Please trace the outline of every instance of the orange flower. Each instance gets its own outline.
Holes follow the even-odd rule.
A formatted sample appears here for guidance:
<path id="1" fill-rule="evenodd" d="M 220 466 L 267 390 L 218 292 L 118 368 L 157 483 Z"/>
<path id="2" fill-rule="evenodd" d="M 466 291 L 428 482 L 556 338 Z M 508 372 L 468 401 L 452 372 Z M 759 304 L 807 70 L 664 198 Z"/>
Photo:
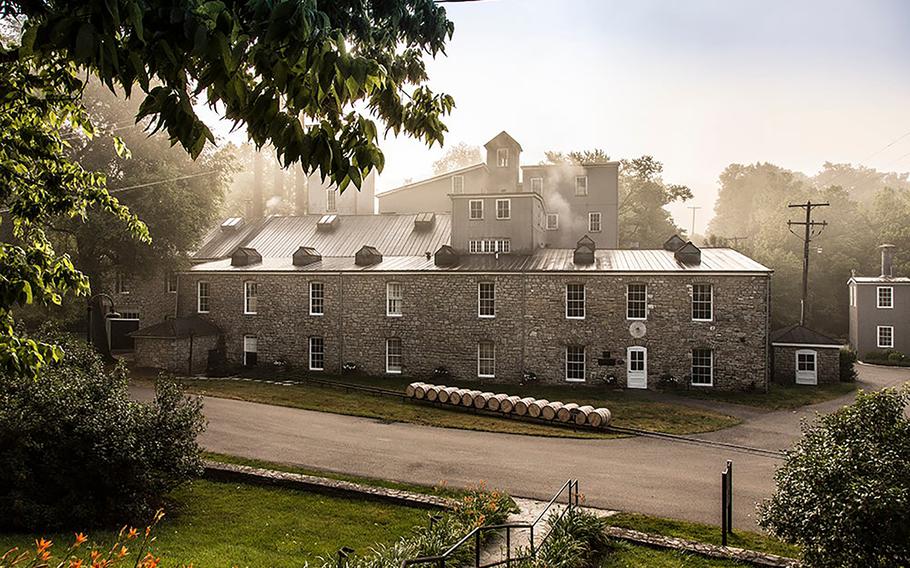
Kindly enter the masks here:
<path id="1" fill-rule="evenodd" d="M 121 549 L 118 554 L 118 559 L 120 559 L 126 556 L 128 552 L 128 551 L 127 547 L 121 545 Z"/>
<path id="2" fill-rule="evenodd" d="M 40 540 L 38 539 L 35 540 L 36 546 L 36 552 L 40 553 L 45 551 L 50 548 L 53 544 L 53 542 L 42 538 Z"/>
<path id="3" fill-rule="evenodd" d="M 80 559 L 72 559 L 69 565 L 69 568 L 82 568 L 82 563 L 84 562 Z"/>
<path id="4" fill-rule="evenodd" d="M 128 532 L 127 537 L 128 539 L 132 539 L 136 538 L 138 534 L 138 530 L 135 528 L 131 527 Z"/>
<path id="5" fill-rule="evenodd" d="M 45 562 L 49 560 L 51 555 L 50 551 L 46 550 L 37 555 L 40 560 Z"/>
<path id="6" fill-rule="evenodd" d="M 87 536 L 80 532 L 81 533 L 75 533 L 75 540 L 74 545 L 75 547 L 79 546 L 85 542 L 87 541 Z"/>
<path id="7" fill-rule="evenodd" d="M 90 555 L 91 559 L 93 562 L 97 561 L 101 554 L 98 550 L 93 550 Z"/>

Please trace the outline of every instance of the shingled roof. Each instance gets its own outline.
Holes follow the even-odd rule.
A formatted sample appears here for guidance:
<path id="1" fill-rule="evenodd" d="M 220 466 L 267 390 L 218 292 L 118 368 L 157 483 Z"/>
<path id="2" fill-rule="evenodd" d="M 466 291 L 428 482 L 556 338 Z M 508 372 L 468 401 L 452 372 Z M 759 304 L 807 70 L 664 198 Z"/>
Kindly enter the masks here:
<path id="1" fill-rule="evenodd" d="M 792 344 L 840 347 L 843 343 L 832 338 L 801 325 L 795 324 L 772 332 L 770 336 L 772 344 Z"/>
<path id="2" fill-rule="evenodd" d="M 216 336 L 221 334 L 220 328 L 196 315 L 184 317 L 172 318 L 137 330 L 129 334 L 132 338 L 149 338 L 168 339 L 183 338 L 191 336 L 199 337 L 210 336 Z"/>

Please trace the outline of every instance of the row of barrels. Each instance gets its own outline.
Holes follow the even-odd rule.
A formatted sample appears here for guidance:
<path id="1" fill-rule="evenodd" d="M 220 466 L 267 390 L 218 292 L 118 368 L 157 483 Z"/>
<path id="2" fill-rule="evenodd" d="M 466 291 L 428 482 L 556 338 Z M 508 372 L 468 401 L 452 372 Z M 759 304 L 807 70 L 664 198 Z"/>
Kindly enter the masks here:
<path id="1" fill-rule="evenodd" d="M 611 419 L 611 412 L 606 408 L 596 408 L 592 406 L 524 397 L 424 383 L 416 382 L 408 385 L 405 392 L 408 397 L 449 404 L 455 406 L 471 407 L 521 416 L 527 416 L 565 423 L 573 422 L 580 426 L 588 425 L 597 428 L 607 427 Z"/>

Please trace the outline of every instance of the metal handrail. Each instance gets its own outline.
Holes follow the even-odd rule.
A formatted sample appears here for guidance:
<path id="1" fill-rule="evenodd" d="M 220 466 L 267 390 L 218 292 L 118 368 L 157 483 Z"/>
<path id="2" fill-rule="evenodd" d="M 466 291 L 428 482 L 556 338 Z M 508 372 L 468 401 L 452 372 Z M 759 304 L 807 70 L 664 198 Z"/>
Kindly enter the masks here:
<path id="1" fill-rule="evenodd" d="M 578 480 L 568 479 L 554 495 L 534 521 L 530 523 L 509 523 L 493 525 L 485 525 L 476 527 L 441 554 L 437 555 L 402 560 L 401 568 L 423 564 L 435 564 L 440 568 L 445 568 L 447 560 L 463 545 L 473 539 L 475 547 L 475 557 L 474 568 L 491 568 L 536 557 L 539 546 L 535 546 L 535 528 L 545 516 L 563 493 L 568 489 L 567 507 L 557 517 L 558 522 L 567 512 L 578 506 L 579 497 L 578 492 Z M 483 532 L 506 530 L 506 559 L 487 564 L 481 565 L 480 560 L 481 545 Z M 530 533 L 530 551 L 528 555 L 512 557 L 510 537 L 512 529 L 528 529 Z M 549 532 L 540 543 L 541 546 L 549 536 Z"/>

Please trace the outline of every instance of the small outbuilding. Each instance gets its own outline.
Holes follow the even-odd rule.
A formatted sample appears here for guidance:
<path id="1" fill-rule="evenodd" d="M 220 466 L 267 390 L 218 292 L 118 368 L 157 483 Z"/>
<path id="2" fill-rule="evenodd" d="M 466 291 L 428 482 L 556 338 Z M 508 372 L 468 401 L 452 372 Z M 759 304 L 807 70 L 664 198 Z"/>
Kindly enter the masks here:
<path id="1" fill-rule="evenodd" d="M 775 381 L 784 384 L 812 385 L 834 383 L 840 381 L 840 351 L 843 346 L 841 342 L 801 325 L 793 325 L 772 332 L 770 337 L 772 348 L 772 372 Z"/>
<path id="2" fill-rule="evenodd" d="M 188 375 L 205 372 L 208 368 L 211 353 L 217 350 L 222 332 L 217 326 L 196 315 L 186 317 L 172 318 L 134 331 L 130 335 L 135 341 L 135 359 L 137 366 L 155 368 Z"/>

